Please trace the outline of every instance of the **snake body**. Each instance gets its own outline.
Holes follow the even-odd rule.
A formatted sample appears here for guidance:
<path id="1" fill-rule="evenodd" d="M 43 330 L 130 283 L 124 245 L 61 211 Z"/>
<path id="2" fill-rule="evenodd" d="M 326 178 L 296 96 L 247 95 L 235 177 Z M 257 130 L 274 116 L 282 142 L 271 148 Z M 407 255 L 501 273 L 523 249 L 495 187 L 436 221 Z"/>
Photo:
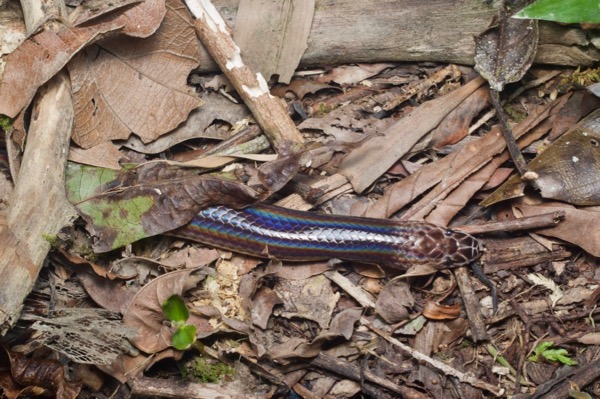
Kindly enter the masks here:
<path id="1" fill-rule="evenodd" d="M 467 265 L 478 259 L 482 253 L 482 243 L 473 236 L 425 222 L 404 221 L 321 214 L 310 212 L 296 211 L 268 205 L 256 205 L 237 210 L 224 206 L 214 206 L 201 210 L 190 223 L 172 232 L 173 235 L 235 252 L 266 258 L 295 261 L 311 261 L 335 258 L 383 266 L 404 271 L 411 266 L 422 264 L 432 266 L 438 269 Z"/>

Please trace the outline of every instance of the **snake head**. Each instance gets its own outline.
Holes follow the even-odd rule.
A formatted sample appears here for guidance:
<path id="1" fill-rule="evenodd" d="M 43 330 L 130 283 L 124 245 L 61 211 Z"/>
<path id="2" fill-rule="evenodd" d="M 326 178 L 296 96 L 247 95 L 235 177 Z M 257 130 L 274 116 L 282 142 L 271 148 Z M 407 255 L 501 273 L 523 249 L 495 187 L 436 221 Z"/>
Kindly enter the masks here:
<path id="1" fill-rule="evenodd" d="M 484 251 L 481 241 L 470 235 L 465 233 L 430 224 L 423 224 L 414 237 L 414 247 L 412 248 L 418 263 L 428 264 L 438 269 L 465 266 L 478 259 Z"/>
<path id="2" fill-rule="evenodd" d="M 469 234 L 452 230 L 445 230 L 445 249 L 446 253 L 443 259 L 444 267 L 454 267 L 467 265 L 480 258 L 483 253 L 484 249 L 481 241 Z"/>

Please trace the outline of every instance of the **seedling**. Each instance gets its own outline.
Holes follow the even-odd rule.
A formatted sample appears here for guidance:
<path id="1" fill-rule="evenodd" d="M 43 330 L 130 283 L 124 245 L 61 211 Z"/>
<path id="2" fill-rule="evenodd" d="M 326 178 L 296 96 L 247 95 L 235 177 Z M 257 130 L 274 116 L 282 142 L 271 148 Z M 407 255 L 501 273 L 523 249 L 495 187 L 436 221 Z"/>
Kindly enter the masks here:
<path id="1" fill-rule="evenodd" d="M 176 295 L 173 295 L 166 300 L 162 305 L 162 309 L 165 316 L 172 324 L 176 329 L 176 330 L 172 338 L 173 348 L 180 350 L 186 350 L 196 343 L 196 335 L 197 331 L 196 326 L 186 323 L 189 317 L 189 311 L 186 305 L 180 296 Z"/>
<path id="2" fill-rule="evenodd" d="M 542 356 L 544 358 L 548 361 L 553 363 L 558 362 L 566 365 L 573 366 L 577 364 L 577 361 L 573 360 L 568 356 L 568 352 L 564 349 L 551 348 L 553 344 L 550 342 L 541 342 L 534 350 L 534 354 L 528 358 L 529 361 L 534 362 L 538 362 Z"/>

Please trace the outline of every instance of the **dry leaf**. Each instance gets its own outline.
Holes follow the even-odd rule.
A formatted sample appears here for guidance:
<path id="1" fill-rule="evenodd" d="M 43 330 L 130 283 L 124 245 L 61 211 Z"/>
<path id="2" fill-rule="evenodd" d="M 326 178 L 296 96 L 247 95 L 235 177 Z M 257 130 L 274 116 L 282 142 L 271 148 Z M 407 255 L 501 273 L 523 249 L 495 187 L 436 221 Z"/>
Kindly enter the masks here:
<path id="1" fill-rule="evenodd" d="M 162 303 L 172 295 L 181 295 L 204 279 L 207 269 L 190 269 L 171 272 L 158 277 L 141 289 L 129 304 L 123 318 L 123 324 L 135 329 L 137 335 L 131 342 L 138 348 L 148 354 L 153 354 L 161 351 L 169 347 L 174 330 L 165 323 L 166 319 L 162 309 Z M 196 324 L 199 333 L 207 330 L 212 331 L 211 325 L 206 322 L 201 325 Z M 194 321 L 204 319 L 194 318 Z"/>
<path id="2" fill-rule="evenodd" d="M 54 393 L 57 399 L 76 399 L 80 391 L 82 383 L 73 383 L 66 380 L 64 367 L 59 361 L 51 359 L 31 359 L 22 354 L 14 352 L 10 352 L 6 350 L 5 352 L 8 358 L 11 370 L 11 374 L 14 381 L 28 389 L 14 393 L 25 396 L 29 394 L 35 396 L 43 394 Z M 41 389 L 33 389 L 36 387 Z M 46 389 L 50 392 L 45 391 Z"/>
<path id="3" fill-rule="evenodd" d="M 38 88 L 46 82 L 65 66 L 73 56 L 85 46 L 98 39 L 104 34 L 118 30 L 131 36 L 144 37 L 153 33 L 158 27 L 164 16 L 164 5 L 163 0 L 147 0 L 121 13 L 102 18 L 88 26 L 62 30 L 57 33 L 48 28 L 29 38 L 7 57 L 5 70 L 0 81 L 0 113 L 13 118 L 30 103 Z"/>
<path id="4" fill-rule="evenodd" d="M 538 273 L 531 273 L 527 276 L 535 285 L 539 285 L 544 287 L 548 289 L 552 292 L 549 297 L 552 303 L 552 307 L 554 308 L 559 300 L 563 297 L 563 293 L 559 286 L 553 281 Z"/>
<path id="5" fill-rule="evenodd" d="M 449 306 L 441 305 L 431 301 L 427 301 L 424 307 L 423 312 L 423 316 L 430 319 L 435 320 L 442 320 L 455 319 L 460 316 L 461 309 L 461 305 L 453 305 Z"/>
<path id="6" fill-rule="evenodd" d="M 414 306 L 415 301 L 410 289 L 410 287 L 404 280 L 394 279 L 387 283 L 377 298 L 375 310 L 387 323 L 392 324 L 408 319 L 410 316 L 409 310 Z"/>
<path id="7" fill-rule="evenodd" d="M 200 56 L 200 47 L 186 7 L 179 0 L 167 0 L 167 11 L 164 21 L 154 35 L 146 39 L 115 38 L 88 49 L 73 59 L 69 66 L 73 89 L 76 116 L 73 141 L 83 148 L 88 148 L 113 139 L 127 139 L 133 132 L 146 143 L 172 130 L 185 120 L 191 111 L 201 105 L 201 101 L 186 81 L 190 71 L 198 65 Z"/>
<path id="8" fill-rule="evenodd" d="M 547 148 L 529 164 L 529 170 L 538 174 L 539 178 L 529 183 L 539 191 L 542 197 L 564 201 L 572 204 L 588 206 L 600 204 L 600 108 L 572 128 Z M 511 178 L 481 203 L 485 207 L 503 200 L 523 196 L 527 183 L 521 180 L 520 176 L 516 175 Z"/>
<path id="9" fill-rule="evenodd" d="M 537 50 L 538 34 L 537 20 L 511 18 L 504 9 L 499 21 L 478 37 L 476 41 L 475 69 L 489 82 L 491 88 L 499 92 L 503 90 L 505 85 L 520 80 L 532 64 Z"/>
<path id="10" fill-rule="evenodd" d="M 195 138 L 220 138 L 205 133 L 205 130 L 216 120 L 225 121 L 232 125 L 239 121 L 249 117 L 249 110 L 242 104 L 235 104 L 219 93 L 205 92 L 199 97 L 206 104 L 199 109 L 193 110 L 188 117 L 183 123 L 173 130 L 148 143 L 144 143 L 141 139 L 134 135 L 122 144 L 126 147 L 147 154 L 156 154 L 167 150 L 177 144 Z"/>

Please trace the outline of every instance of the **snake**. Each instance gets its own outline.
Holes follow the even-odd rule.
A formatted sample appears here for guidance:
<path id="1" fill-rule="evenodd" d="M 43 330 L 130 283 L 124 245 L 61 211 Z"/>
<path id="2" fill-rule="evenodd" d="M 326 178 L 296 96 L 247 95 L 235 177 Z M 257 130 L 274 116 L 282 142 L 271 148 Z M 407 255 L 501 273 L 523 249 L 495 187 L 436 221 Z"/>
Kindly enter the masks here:
<path id="1" fill-rule="evenodd" d="M 170 232 L 171 235 L 227 250 L 262 258 L 270 258 L 285 261 L 316 261 L 336 258 L 342 260 L 378 265 L 387 268 L 404 271 L 413 266 L 424 265 L 439 269 L 466 266 L 470 266 L 474 273 L 490 290 L 494 312 L 498 310 L 498 299 L 495 286 L 482 271 L 477 262 L 484 251 L 483 243 L 472 235 L 426 222 L 416 221 L 407 221 L 315 213 L 295 210 L 264 204 L 257 204 L 241 209 L 235 209 L 225 206 L 213 206 L 201 209 L 188 224 Z"/>
<path id="2" fill-rule="evenodd" d="M 200 210 L 190 223 L 171 232 L 175 236 L 203 243 L 218 248 L 262 258 L 272 258 L 284 261 L 315 261 L 336 258 L 342 260 L 379 265 L 386 268 L 404 270 L 416 265 L 427 265 L 439 269 L 469 265 L 481 257 L 483 250 L 482 242 L 471 235 L 426 222 L 383 219 L 325 214 L 293 210 L 265 204 L 259 204 L 236 210 L 226 206 L 213 206 Z"/>

